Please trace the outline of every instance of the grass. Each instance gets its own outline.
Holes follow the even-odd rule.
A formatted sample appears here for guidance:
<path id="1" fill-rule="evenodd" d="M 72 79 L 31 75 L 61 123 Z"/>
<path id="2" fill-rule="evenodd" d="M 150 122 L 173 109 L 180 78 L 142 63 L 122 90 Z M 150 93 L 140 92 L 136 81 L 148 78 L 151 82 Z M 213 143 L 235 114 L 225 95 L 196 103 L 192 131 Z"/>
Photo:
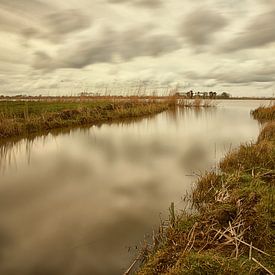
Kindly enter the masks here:
<path id="1" fill-rule="evenodd" d="M 193 107 L 197 108 L 206 107 L 214 107 L 215 105 L 215 101 L 210 99 L 206 99 L 196 98 L 191 100 L 189 99 L 179 99 L 178 101 L 178 105 L 185 107 Z"/>
<path id="2" fill-rule="evenodd" d="M 95 99 L 88 98 L 71 97 L 43 99 L 26 101 L 22 100 L 8 101 L 0 101 L 0 138 L 6 138 L 32 134 L 59 128 L 79 126 L 89 125 L 129 118 L 136 118 L 144 116 L 151 115 L 179 106 L 184 107 L 209 107 L 214 105 L 207 101 L 198 100 L 191 103 L 185 102 L 180 102 L 177 97 L 172 96 L 160 98 L 148 97 L 145 98 L 141 97 L 104 97 L 99 97 Z"/>
<path id="3" fill-rule="evenodd" d="M 258 138 L 258 142 L 260 142 L 264 140 L 269 140 L 274 142 L 275 140 L 275 121 L 271 122 L 269 122 L 263 129 L 260 134 Z"/>
<path id="4" fill-rule="evenodd" d="M 271 102 L 269 107 L 263 107 L 265 106 L 260 107 L 253 111 L 251 113 L 253 117 L 261 122 L 269 121 L 274 120 L 275 120 L 275 105 L 274 101 L 273 103 Z"/>
<path id="5" fill-rule="evenodd" d="M 140 117 L 155 114 L 168 109 L 169 105 L 166 101 L 164 102 L 128 100 L 110 100 L 106 99 L 104 100 L 90 101 L 86 102 L 76 101 L 52 101 L 48 102 L 24 101 L 10 101 L 0 102 L 0 138 L 5 138 L 41 132 L 59 128 L 94 124 L 122 119 Z"/>
<path id="6" fill-rule="evenodd" d="M 161 224 L 158 234 L 154 234 L 154 241 L 153 245 L 146 244 L 143 250 L 143 262 L 136 274 L 273 274 L 275 270 L 275 257 L 274 253 L 275 239 L 275 206 L 274 202 L 275 194 L 275 127 L 273 113 L 274 109 L 269 107 L 256 112 L 256 117 L 267 122 L 260 133 L 257 143 L 243 145 L 237 150 L 228 154 L 220 163 L 220 172 L 208 172 L 199 179 L 192 195 L 196 210 L 194 215 L 183 211 L 177 214 L 172 203 L 170 210 L 170 216 L 169 220 Z"/>

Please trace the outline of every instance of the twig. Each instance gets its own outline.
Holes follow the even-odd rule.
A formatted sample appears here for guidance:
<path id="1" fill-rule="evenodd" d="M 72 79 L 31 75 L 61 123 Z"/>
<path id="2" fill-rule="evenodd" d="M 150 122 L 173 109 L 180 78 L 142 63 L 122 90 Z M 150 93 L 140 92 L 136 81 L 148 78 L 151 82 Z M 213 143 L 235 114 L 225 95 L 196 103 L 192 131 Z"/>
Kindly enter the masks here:
<path id="1" fill-rule="evenodd" d="M 249 244 L 242 240 L 234 236 L 232 237 L 231 239 L 231 237 L 227 236 L 229 235 L 224 234 L 223 236 L 227 238 L 229 242 L 230 240 L 231 242 L 233 241 L 232 239 L 233 238 L 246 245 L 253 248 L 254 249 L 263 254 L 267 256 L 271 256 L 269 254 L 265 252 L 250 244 Z"/>
<path id="2" fill-rule="evenodd" d="M 254 258 L 252 256 L 252 260 L 264 269 L 268 274 L 273 275 L 275 274 L 269 270 L 258 261 Z"/>
<path id="3" fill-rule="evenodd" d="M 252 248 L 265 255 L 270 256 L 269 254 L 259 249 L 254 246 L 253 246 L 240 239 L 236 237 L 233 238 L 235 238 L 240 242 L 250 247 L 251 246 Z"/>
<path id="4" fill-rule="evenodd" d="M 138 256 L 133 262 L 127 270 L 127 271 L 123 273 L 123 275 L 127 275 L 130 274 L 131 271 L 135 265 L 141 257 L 142 253 L 141 252 Z"/>
<path id="5" fill-rule="evenodd" d="M 221 235 L 219 239 L 223 237 L 224 237 L 229 241 L 226 243 L 229 243 L 233 241 L 235 239 L 244 244 L 248 246 L 249 247 L 254 248 L 252 249 L 256 250 L 261 253 L 267 256 L 271 256 L 269 254 L 252 245 L 253 244 L 248 244 L 248 243 L 242 240 L 237 237 L 233 236 L 234 237 L 231 237 L 225 234 L 225 232 L 229 231 L 228 230 L 227 228 L 225 231 L 220 233 Z"/>
<path id="6" fill-rule="evenodd" d="M 190 244 L 192 244 L 190 248 L 189 247 L 189 251 L 191 250 L 194 244 L 194 239 L 193 241 L 194 237 L 194 233 L 196 228 L 198 224 L 197 222 L 196 222 L 188 234 L 187 239 L 189 239 L 189 240 L 184 250 L 184 252 L 187 251 L 188 248 Z"/>
<path id="7" fill-rule="evenodd" d="M 253 259 L 252 258 L 252 242 L 250 243 L 249 256 L 249 260 Z"/>

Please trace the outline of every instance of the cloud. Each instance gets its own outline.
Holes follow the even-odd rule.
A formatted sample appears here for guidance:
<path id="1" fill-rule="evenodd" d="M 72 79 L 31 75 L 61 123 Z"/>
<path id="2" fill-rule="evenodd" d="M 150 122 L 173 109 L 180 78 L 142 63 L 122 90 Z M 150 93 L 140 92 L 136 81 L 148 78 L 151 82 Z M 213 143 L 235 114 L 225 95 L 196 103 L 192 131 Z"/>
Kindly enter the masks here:
<path id="1" fill-rule="evenodd" d="M 52 8 L 51 7 L 50 5 L 45 3 L 45 1 L 33 0 L 24 1 L 24 2 L 21 0 L 1 0 L 0 5 L 0 9 L 7 10 L 12 12 L 15 11 L 16 13 L 25 14 L 30 14 L 34 12 L 38 12 L 39 14 L 48 10 Z M 35 14 L 32 15 L 35 16 Z"/>
<path id="2" fill-rule="evenodd" d="M 143 7 L 148 8 L 155 8 L 159 7 L 163 4 L 162 1 L 163 0 L 108 0 L 108 2 L 114 4 L 118 4 L 122 3 L 131 4 L 135 6 Z"/>
<path id="3" fill-rule="evenodd" d="M 272 26 L 275 21 L 275 0 L 247 0 L 239 1 L 205 0 L 201 1 L 181 0 L 166 1 L 162 0 L 102 0 L 98 1 L 80 0 L 63 1 L 59 0 L 0 0 L 0 35 L 2 43 L 0 47 L 0 77 L 8 81 L 1 85 L 4 90 L 28 89 L 35 86 L 33 93 L 43 87 L 44 81 L 41 85 L 31 78 L 35 75 L 45 80 L 46 87 L 53 75 L 60 79 L 69 76 L 74 83 L 80 82 L 91 86 L 100 83 L 110 83 L 114 79 L 124 82 L 135 80 L 151 80 L 168 83 L 185 81 L 193 85 L 199 84 L 204 87 L 227 85 L 237 90 L 239 85 L 247 86 L 247 92 L 255 93 L 255 87 L 274 83 L 275 70 L 271 62 L 264 64 L 264 60 L 269 60 L 275 63 L 274 58 L 275 33 Z M 195 72 L 188 75 L 181 73 L 187 70 Z M 210 70 L 214 65 L 219 68 L 215 70 Z M 14 75 L 20 76 L 15 82 Z M 110 73 L 112 67 L 116 74 Z M 58 92 L 66 94 L 63 90 Z M 103 27 L 112 26 L 108 29 Z"/>
<path id="4" fill-rule="evenodd" d="M 52 65 L 52 60 L 50 56 L 44 52 L 40 51 L 36 51 L 38 52 L 35 52 L 35 57 L 33 65 L 34 68 L 39 69 L 50 69 Z"/>
<path id="5" fill-rule="evenodd" d="M 69 9 L 59 10 L 55 7 L 51 5 L 43 3 L 39 1 L 31 0 L 24 3 L 21 1 L 16 0 L 12 1 L 3 0 L 0 4 L 0 22 L 2 31 L 18 34 L 28 39 L 32 38 L 48 40 L 52 42 L 60 42 L 68 34 L 88 28 L 89 28 L 92 22 L 91 16 L 88 16 L 85 11 L 77 9 Z"/>
<path id="6" fill-rule="evenodd" d="M 166 53 L 172 52 L 180 48 L 181 48 L 180 42 L 177 38 L 167 34 L 148 34 L 147 27 L 141 28 L 131 29 L 125 32 L 120 35 L 120 39 L 117 46 L 117 53 L 125 60 L 129 60 L 136 57 L 141 56 L 150 56 L 154 57 L 162 55 Z"/>
<path id="7" fill-rule="evenodd" d="M 45 25 L 47 25 L 51 31 L 52 32 L 57 34 L 68 33 L 76 31 L 76 30 L 88 28 L 90 26 L 91 20 L 88 16 L 78 10 L 74 9 L 69 9 L 71 10 L 66 10 L 62 12 L 58 12 L 50 14 L 45 18 Z"/>
<path id="8" fill-rule="evenodd" d="M 227 19 L 219 13 L 212 10 L 203 8 L 204 9 L 196 10 L 187 15 L 183 21 L 180 32 L 183 37 L 192 45 L 197 46 L 202 46 L 211 43 L 214 38 L 215 33 L 219 31 L 225 27 L 228 23 Z"/>
<path id="9" fill-rule="evenodd" d="M 82 68 L 88 65 L 96 63 L 112 62 L 112 60 L 115 48 L 114 42 L 115 40 L 115 33 L 111 30 L 105 30 L 101 37 L 90 39 L 86 39 L 78 41 L 72 45 L 66 45 L 60 49 L 54 57 L 49 56 L 46 52 L 36 52 L 34 61 L 33 66 L 34 69 L 45 70 L 54 70 L 60 68 Z"/>
<path id="10" fill-rule="evenodd" d="M 227 67 L 220 66 L 216 68 L 204 73 L 200 73 L 192 71 L 185 72 L 185 76 L 190 79 L 198 81 L 204 81 L 211 80 L 212 83 L 216 83 L 215 82 L 224 84 L 224 83 L 236 85 L 237 84 L 265 83 L 267 83 L 275 81 L 275 68 L 274 63 L 264 62 L 255 67 L 255 68 L 250 66 L 246 68 L 243 66 L 238 67 L 240 68 L 225 66 Z"/>
<path id="11" fill-rule="evenodd" d="M 34 27 L 24 29 L 23 34 L 28 37 L 39 38 L 47 39 L 53 41 L 58 41 L 68 34 L 76 31 L 80 31 L 87 28 L 91 25 L 91 18 L 89 17 L 79 10 L 73 9 L 69 9 L 71 10 L 66 10 L 58 12 L 51 13 L 42 18 L 41 22 L 45 29 L 38 29 Z"/>
<path id="12" fill-rule="evenodd" d="M 49 40 L 53 42 L 60 42 L 67 35 L 74 32 L 83 30 L 90 27 L 92 21 L 91 17 L 89 17 L 81 11 L 76 9 L 70 9 L 68 10 L 61 11 L 48 14 L 41 19 L 41 23 L 43 28 L 30 27 L 23 30 L 23 35 L 28 38 L 37 38 Z"/>
<path id="13" fill-rule="evenodd" d="M 44 14 L 51 11 L 53 9 L 48 4 L 42 3 L 39 1 L 34 0 L 26 1 L 15 0 L 11 1 L 5 0 L 0 0 L 0 21 L 1 31 L 9 32 L 18 34 L 22 33 L 22 29 L 32 26 L 40 26 L 39 20 Z"/>
<path id="14" fill-rule="evenodd" d="M 247 49 L 261 47 L 265 46 L 275 41 L 275 33 L 274 29 L 275 15 L 275 9 L 267 13 L 262 14 L 258 15 L 250 20 L 250 21 L 247 25 L 242 32 L 238 33 L 235 38 L 228 42 L 219 49 L 219 51 L 224 52 L 232 52 Z"/>
<path id="15" fill-rule="evenodd" d="M 23 33 L 25 37 L 30 38 L 34 38 L 48 40 L 55 43 L 63 42 L 64 39 L 70 34 L 84 30 L 90 27 L 92 20 L 86 15 L 82 12 L 78 10 L 65 10 L 67 11 L 52 13 L 46 16 L 42 19 L 42 23 L 45 27 L 42 29 L 38 29 L 33 27 L 24 29 Z"/>
<path id="16" fill-rule="evenodd" d="M 181 45 L 177 38 L 166 34 L 153 34 L 147 33 L 146 28 L 139 28 L 137 29 L 131 29 L 125 32 L 118 32 L 111 29 L 107 29 L 98 37 L 92 39 L 90 38 L 79 41 L 75 44 L 68 47 L 67 45 L 59 50 L 55 56 L 51 58 L 48 54 L 41 52 L 37 52 L 35 55 L 35 60 L 32 66 L 36 69 L 52 70 L 62 68 L 82 68 L 89 65 L 99 63 L 112 63 L 116 57 L 124 61 L 128 61 L 138 57 L 144 56 L 157 57 L 174 51 L 180 48 Z"/>

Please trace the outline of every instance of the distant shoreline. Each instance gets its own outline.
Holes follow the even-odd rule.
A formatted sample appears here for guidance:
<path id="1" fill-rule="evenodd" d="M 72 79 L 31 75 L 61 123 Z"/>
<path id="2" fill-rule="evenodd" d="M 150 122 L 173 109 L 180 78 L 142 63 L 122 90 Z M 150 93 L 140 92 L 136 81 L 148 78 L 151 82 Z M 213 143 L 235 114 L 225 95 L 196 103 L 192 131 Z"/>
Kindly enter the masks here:
<path id="1" fill-rule="evenodd" d="M 130 100 L 134 99 L 151 100 L 158 100 L 162 99 L 165 100 L 171 98 L 171 96 L 148 96 L 142 95 L 124 96 L 118 95 L 110 96 L 112 95 L 104 96 L 106 95 L 98 96 L 43 96 L 29 96 L 25 95 L 19 96 L 6 96 L 0 95 L 0 101 L 17 101 L 15 100 L 22 101 L 26 100 L 29 101 L 45 101 L 50 100 L 48 101 L 63 100 L 67 101 L 74 100 L 84 101 L 93 100 L 104 100 L 121 99 Z M 194 96 L 195 97 L 191 98 L 184 96 L 173 96 L 179 99 L 186 99 L 190 100 L 198 98 L 204 99 L 215 100 L 270 100 L 275 101 L 275 97 L 233 97 L 225 98 L 218 96 L 215 98 L 202 97 L 198 97 Z"/>

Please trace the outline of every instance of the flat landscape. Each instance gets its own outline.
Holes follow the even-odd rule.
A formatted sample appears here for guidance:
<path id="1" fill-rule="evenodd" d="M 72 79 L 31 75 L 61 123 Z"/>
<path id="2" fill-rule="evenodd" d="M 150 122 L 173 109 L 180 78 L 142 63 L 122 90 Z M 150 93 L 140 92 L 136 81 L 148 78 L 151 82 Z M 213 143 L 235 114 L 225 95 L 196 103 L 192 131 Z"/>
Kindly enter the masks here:
<path id="1" fill-rule="evenodd" d="M 275 11 L 275 0 L 207 0 L 201 1 L 179 0 L 0 0 L 0 275 L 215 275 L 275 275 Z"/>

